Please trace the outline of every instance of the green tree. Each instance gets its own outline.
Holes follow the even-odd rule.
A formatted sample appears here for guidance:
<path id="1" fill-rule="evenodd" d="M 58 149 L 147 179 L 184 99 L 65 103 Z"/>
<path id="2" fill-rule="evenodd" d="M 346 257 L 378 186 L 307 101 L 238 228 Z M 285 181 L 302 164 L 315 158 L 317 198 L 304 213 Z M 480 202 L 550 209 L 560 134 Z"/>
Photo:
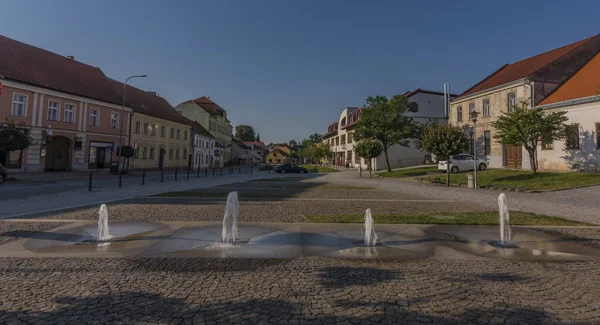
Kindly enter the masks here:
<path id="1" fill-rule="evenodd" d="M 497 132 L 494 138 L 498 139 L 500 143 L 508 145 L 522 145 L 529 154 L 531 170 L 536 174 L 538 168 L 536 154 L 538 145 L 543 141 L 548 142 L 564 139 L 569 125 L 567 124 L 568 118 L 565 111 L 559 112 L 547 112 L 542 109 L 528 109 L 528 102 L 523 102 L 519 105 L 515 105 L 512 110 L 501 115 L 496 121 L 492 123 Z"/>
<path id="2" fill-rule="evenodd" d="M 458 126 L 434 124 L 425 128 L 422 134 L 421 145 L 423 149 L 432 153 L 438 161 L 443 160 L 449 162 L 452 156 L 459 154 L 468 150 L 470 145 L 470 140 L 466 133 Z M 450 182 L 450 170 L 447 170 L 446 186 L 449 186 Z"/>
<path id="3" fill-rule="evenodd" d="M 330 145 L 326 143 L 315 144 L 313 151 L 313 157 L 318 161 L 322 161 L 325 157 L 330 157 L 332 153 Z"/>
<path id="4" fill-rule="evenodd" d="M 288 142 L 288 146 L 291 148 L 294 148 L 297 144 L 296 140 L 293 139 Z"/>
<path id="5" fill-rule="evenodd" d="M 355 145 L 354 150 L 359 156 L 363 158 L 368 159 L 369 177 L 370 179 L 372 176 L 371 172 L 372 170 L 372 163 L 371 165 L 372 160 L 380 155 L 384 151 L 384 146 L 377 140 L 362 140 Z"/>
<path id="6" fill-rule="evenodd" d="M 259 142 L 260 142 L 260 134 L 259 132 L 256 136 L 256 140 L 254 141 Z"/>
<path id="7" fill-rule="evenodd" d="M 0 128 L 0 152 L 4 152 L 8 153 L 12 151 L 19 151 L 19 156 L 18 160 L 20 164 L 22 161 L 22 151 L 30 146 L 33 142 L 33 138 L 29 134 L 29 130 L 22 124 L 16 124 L 10 121 L 7 126 Z"/>
<path id="8" fill-rule="evenodd" d="M 313 133 L 315 134 L 310 135 L 308 139 L 311 143 L 316 144 L 320 142 L 321 140 L 321 135 L 317 133 Z"/>
<path id="9" fill-rule="evenodd" d="M 368 97 L 366 108 L 362 112 L 358 121 L 354 135 L 355 139 L 359 140 L 368 139 L 376 139 L 382 144 L 388 171 L 391 171 L 388 154 L 388 150 L 391 146 L 396 144 L 407 147 L 410 145 L 410 139 L 414 139 L 416 125 L 412 118 L 406 115 L 407 112 L 414 112 L 418 111 L 418 104 L 409 101 L 404 95 L 394 95 L 390 101 L 384 96 Z"/>
<path id="10" fill-rule="evenodd" d="M 255 141 L 256 137 L 255 132 L 252 126 L 246 125 L 239 125 L 235 127 L 235 138 L 242 142 L 247 141 Z"/>

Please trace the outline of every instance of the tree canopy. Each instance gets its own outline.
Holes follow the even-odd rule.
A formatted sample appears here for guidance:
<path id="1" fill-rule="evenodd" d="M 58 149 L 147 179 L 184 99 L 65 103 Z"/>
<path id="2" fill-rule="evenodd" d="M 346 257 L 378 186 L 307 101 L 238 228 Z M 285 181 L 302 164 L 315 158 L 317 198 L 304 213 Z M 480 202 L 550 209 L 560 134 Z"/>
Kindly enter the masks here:
<path id="1" fill-rule="evenodd" d="M 256 136 L 256 142 L 260 142 L 260 134 L 259 132 Z"/>
<path id="2" fill-rule="evenodd" d="M 247 141 L 255 141 L 256 139 L 255 132 L 252 126 L 246 125 L 237 125 L 235 128 L 235 138 L 242 142 Z"/>
<path id="3" fill-rule="evenodd" d="M 321 140 L 321 135 L 317 133 L 313 133 L 315 134 L 311 134 L 308 139 L 311 143 L 315 144 L 320 142 Z"/>
<path id="4" fill-rule="evenodd" d="M 449 162 L 452 156 L 462 153 L 468 150 L 470 145 L 470 140 L 466 133 L 458 126 L 434 124 L 425 128 L 422 133 L 421 144 L 423 149 L 430 152 L 435 155 L 437 160 L 444 160 Z M 447 174 L 446 185 L 449 186 L 450 180 L 450 170 L 447 170 Z"/>
<path id="5" fill-rule="evenodd" d="M 0 151 L 10 152 L 11 151 L 17 151 L 25 149 L 29 147 L 32 143 L 32 139 L 29 135 L 29 130 L 23 126 L 11 122 L 5 127 L 0 127 Z"/>
<path id="6" fill-rule="evenodd" d="M 371 163 L 372 159 L 378 157 L 383 152 L 384 148 L 382 144 L 377 140 L 362 140 L 355 145 L 354 149 L 357 155 L 366 159 L 368 159 L 369 169 L 369 177 L 371 177 Z"/>
<path id="7" fill-rule="evenodd" d="M 555 112 L 547 112 L 540 108 L 528 109 L 528 102 L 523 102 L 519 105 L 515 105 L 512 110 L 503 113 L 496 121 L 492 123 L 497 132 L 494 136 L 500 143 L 510 145 L 521 145 L 525 148 L 529 155 L 531 168 L 534 174 L 537 172 L 537 164 L 536 153 L 538 146 L 543 142 L 551 143 L 555 140 L 565 139 L 568 126 L 567 122 L 568 118 L 565 111 Z"/>
<path id="8" fill-rule="evenodd" d="M 415 135 L 416 125 L 412 118 L 406 115 L 407 112 L 414 112 L 418 111 L 418 105 L 402 95 L 395 95 L 389 100 L 384 96 L 367 97 L 366 109 L 362 110 L 361 114 L 354 133 L 354 138 L 358 140 L 369 139 L 375 139 L 379 141 L 383 147 L 388 171 L 391 171 L 388 154 L 389 147 L 396 144 L 407 147 L 410 145 L 410 139 L 414 139 Z"/>

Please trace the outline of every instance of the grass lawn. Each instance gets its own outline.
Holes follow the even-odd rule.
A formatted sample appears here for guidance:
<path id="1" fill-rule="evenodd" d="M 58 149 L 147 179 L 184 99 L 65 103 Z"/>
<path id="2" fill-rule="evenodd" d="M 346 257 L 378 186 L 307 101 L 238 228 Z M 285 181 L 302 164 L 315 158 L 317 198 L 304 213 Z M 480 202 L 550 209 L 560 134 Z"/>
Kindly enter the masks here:
<path id="1" fill-rule="evenodd" d="M 310 172 L 325 173 L 337 172 L 338 171 L 334 168 L 321 166 L 322 165 L 299 165 L 305 168 Z"/>
<path id="2" fill-rule="evenodd" d="M 569 173 L 563 173 L 541 172 L 534 174 L 528 171 L 503 170 L 499 169 L 495 170 L 490 170 L 477 172 L 478 186 L 493 185 L 515 187 L 532 190 L 547 190 L 568 188 L 580 186 L 600 184 L 600 174 L 584 173 L 579 172 Z M 450 180 L 452 184 L 467 184 L 467 173 L 451 174 Z M 445 182 L 445 174 L 440 181 Z"/>
<path id="3" fill-rule="evenodd" d="M 378 175 L 384 177 L 398 178 L 418 176 L 425 175 L 429 172 L 434 172 L 438 170 L 438 166 L 433 166 L 429 167 L 413 168 L 408 168 L 396 170 L 389 172 L 383 172 L 375 173 Z"/>
<path id="4" fill-rule="evenodd" d="M 154 195 L 151 197 L 178 197 L 201 198 L 221 198 L 226 199 L 229 192 L 203 192 L 181 191 L 176 191 L 174 192 L 170 192 Z M 241 198 L 290 198 L 298 196 L 294 194 L 274 193 L 242 193 L 238 192 L 238 197 Z"/>
<path id="5" fill-rule="evenodd" d="M 466 225 L 497 225 L 499 217 L 497 212 L 471 212 L 467 213 L 451 213 L 431 215 L 424 214 L 408 215 L 373 215 L 376 224 L 443 224 Z M 553 226 L 585 226 L 589 224 L 557 217 L 546 216 L 522 212 L 510 212 L 510 225 L 535 225 L 540 226 L 544 225 Z M 324 223 L 364 223 L 364 214 L 342 214 L 340 215 L 316 215 L 307 217 L 307 222 Z"/>

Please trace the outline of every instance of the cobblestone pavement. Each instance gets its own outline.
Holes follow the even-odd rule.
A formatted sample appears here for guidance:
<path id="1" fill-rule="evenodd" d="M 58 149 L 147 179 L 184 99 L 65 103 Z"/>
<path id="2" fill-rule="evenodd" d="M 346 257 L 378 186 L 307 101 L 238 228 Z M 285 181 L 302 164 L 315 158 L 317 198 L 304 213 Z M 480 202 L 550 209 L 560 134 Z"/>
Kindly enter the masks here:
<path id="1" fill-rule="evenodd" d="M 29 237 L 28 234 L 39 232 L 47 231 L 61 226 L 67 223 L 55 222 L 16 222 L 0 221 L 0 245 L 19 239 L 26 237 Z"/>
<path id="2" fill-rule="evenodd" d="M 487 260 L 463 262 L 449 261 L 414 261 L 410 262 L 316 259 L 281 260 L 201 259 L 3 259 L 0 265 L 0 323 L 71 324 L 303 324 L 589 324 L 600 323 L 600 265 L 596 263 L 526 263 L 501 260 Z"/>

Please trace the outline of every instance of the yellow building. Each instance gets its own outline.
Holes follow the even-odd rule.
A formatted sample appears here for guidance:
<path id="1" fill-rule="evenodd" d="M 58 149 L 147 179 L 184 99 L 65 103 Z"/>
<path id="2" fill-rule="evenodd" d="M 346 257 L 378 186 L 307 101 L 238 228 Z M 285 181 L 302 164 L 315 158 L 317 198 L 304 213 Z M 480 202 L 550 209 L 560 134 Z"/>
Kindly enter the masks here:
<path id="1" fill-rule="evenodd" d="M 152 92 L 147 92 L 128 85 L 125 96 L 127 102 L 127 106 L 132 107 L 134 111 L 129 128 L 129 143 L 135 150 L 135 156 L 129 161 L 129 169 L 136 169 L 155 170 L 165 168 L 175 168 L 186 169 L 193 154 L 191 147 L 191 122 L 181 115 L 163 98 Z M 123 84 L 113 80 L 116 89 L 123 90 Z"/>
<path id="2" fill-rule="evenodd" d="M 266 162 L 269 164 L 281 164 L 286 163 L 290 161 L 290 156 L 284 151 L 280 149 L 275 149 L 273 150 L 267 154 L 266 158 Z"/>

